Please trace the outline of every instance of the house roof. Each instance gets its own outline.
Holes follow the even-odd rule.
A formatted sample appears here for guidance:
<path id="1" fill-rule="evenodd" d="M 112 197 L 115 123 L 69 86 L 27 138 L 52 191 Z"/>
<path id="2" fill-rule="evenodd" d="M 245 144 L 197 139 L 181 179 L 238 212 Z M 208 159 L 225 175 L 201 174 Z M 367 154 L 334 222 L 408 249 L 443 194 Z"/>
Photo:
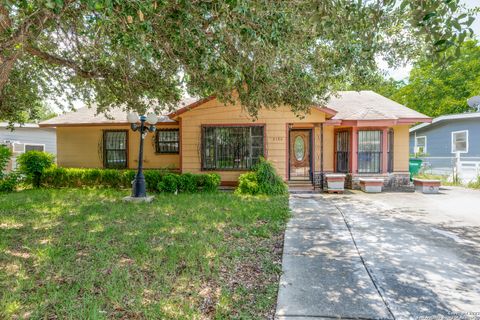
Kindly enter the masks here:
<path id="1" fill-rule="evenodd" d="M 411 128 L 410 127 L 410 132 L 414 132 L 418 130 L 426 127 L 432 125 L 437 124 L 441 122 L 452 120 L 460 120 L 467 119 L 480 118 L 480 112 L 474 112 L 470 113 L 454 114 L 448 115 L 444 115 L 433 119 L 431 123 L 423 123 L 418 125 Z"/>
<path id="2" fill-rule="evenodd" d="M 25 124 L 14 123 L 14 128 L 38 128 L 39 126 L 38 124 L 34 123 L 23 123 Z M 5 128 L 9 126 L 9 123 L 7 122 L 0 122 L 0 128 Z"/>
<path id="3" fill-rule="evenodd" d="M 372 91 L 342 91 L 337 94 L 339 95 L 332 97 L 326 105 L 338 113 L 331 119 L 338 120 L 368 121 L 375 120 L 405 120 L 410 119 L 416 122 L 430 121 L 431 118 L 396 102 Z"/>
<path id="4" fill-rule="evenodd" d="M 95 108 L 82 107 L 74 111 L 68 112 L 51 119 L 44 121 L 39 124 L 42 127 L 80 126 L 83 125 L 85 126 L 106 125 L 129 125 L 127 118 L 128 112 L 120 108 L 114 108 L 110 110 L 105 114 L 101 113 L 97 114 Z M 160 116 L 158 120 L 159 123 L 175 123 L 176 121 L 172 120 L 167 116 Z"/>
<path id="5" fill-rule="evenodd" d="M 363 123 L 371 123 L 377 121 L 389 121 L 393 123 L 397 123 L 412 124 L 418 122 L 430 122 L 431 118 L 395 102 L 372 91 L 342 91 L 330 99 L 326 106 L 313 106 L 331 117 L 332 123 L 338 123 L 344 121 L 363 121 Z M 126 120 L 127 112 L 120 108 L 114 108 L 106 114 L 96 114 L 95 108 L 91 108 L 83 107 L 74 112 L 68 112 L 52 119 L 41 122 L 39 126 L 43 127 L 107 125 L 125 125 L 129 122 Z M 189 97 L 181 101 L 179 109 L 167 115 L 161 116 L 158 121 L 161 123 L 176 123 L 174 118 L 207 102 L 215 98 L 214 95 L 206 98 L 201 99 Z"/>

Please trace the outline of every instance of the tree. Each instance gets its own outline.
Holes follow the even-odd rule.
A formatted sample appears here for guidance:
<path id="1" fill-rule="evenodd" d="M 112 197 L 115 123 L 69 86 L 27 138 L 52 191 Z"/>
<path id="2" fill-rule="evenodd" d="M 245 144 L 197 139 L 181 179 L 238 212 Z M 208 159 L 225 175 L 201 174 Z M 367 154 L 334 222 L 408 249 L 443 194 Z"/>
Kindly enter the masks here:
<path id="1" fill-rule="evenodd" d="M 471 110 L 466 101 L 471 97 L 480 94 L 480 47 L 477 41 L 466 41 L 462 47 L 462 54 L 446 66 L 442 67 L 429 60 L 424 59 L 417 63 L 411 71 L 408 84 L 401 88 L 395 93 L 391 95 L 391 98 L 399 102 L 430 116 L 435 117 L 446 114 L 462 113 Z"/>
<path id="2" fill-rule="evenodd" d="M 215 95 L 223 101 L 231 101 L 232 92 L 237 92 L 244 108 L 254 116 L 261 107 L 272 108 L 286 104 L 296 112 L 306 112 L 313 101 L 323 102 L 341 80 L 367 78 L 376 71 L 375 56 L 384 55 L 392 66 L 424 53 L 439 60 L 448 60 L 459 44 L 471 33 L 472 16 L 459 5 L 459 0 L 429 0 L 421 1 L 399 0 L 349 0 L 245 1 L 239 0 L 217 1 L 185 0 L 174 1 L 66 0 L 0 0 L 0 118 L 15 121 L 37 101 L 66 99 L 69 103 L 79 98 L 88 104 L 95 103 L 100 113 L 115 106 L 143 111 L 147 108 L 175 108 L 184 88 L 193 96 Z"/>

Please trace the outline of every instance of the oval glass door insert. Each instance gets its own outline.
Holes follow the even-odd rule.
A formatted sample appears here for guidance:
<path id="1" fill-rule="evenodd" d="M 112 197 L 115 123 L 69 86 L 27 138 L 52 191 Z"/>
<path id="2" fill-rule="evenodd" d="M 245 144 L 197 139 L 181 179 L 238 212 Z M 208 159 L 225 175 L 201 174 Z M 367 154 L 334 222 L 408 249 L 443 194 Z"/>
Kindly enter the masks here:
<path id="1" fill-rule="evenodd" d="M 297 161 L 301 161 L 304 159 L 305 155 L 305 145 L 304 140 L 301 136 L 297 136 L 295 139 L 294 144 L 294 151 L 295 157 Z"/>

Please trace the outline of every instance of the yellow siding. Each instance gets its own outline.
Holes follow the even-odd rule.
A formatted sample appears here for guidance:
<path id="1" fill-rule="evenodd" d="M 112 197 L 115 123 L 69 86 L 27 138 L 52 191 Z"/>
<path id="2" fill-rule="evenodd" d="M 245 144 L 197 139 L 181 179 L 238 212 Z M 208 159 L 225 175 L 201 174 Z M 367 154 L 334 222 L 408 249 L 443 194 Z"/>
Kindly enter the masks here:
<path id="1" fill-rule="evenodd" d="M 139 133 L 131 131 L 128 126 L 113 126 L 107 127 L 93 126 L 89 127 L 84 126 L 80 127 L 57 127 L 57 162 L 60 167 L 103 168 L 102 153 L 102 140 L 104 130 L 128 130 L 128 140 L 129 144 L 128 157 L 128 164 L 129 168 L 134 168 L 138 166 Z M 149 133 L 145 139 L 144 144 L 144 168 L 167 168 L 179 169 L 179 155 L 156 154 L 154 142 L 154 134 Z M 156 129 L 163 128 L 178 128 L 178 125 L 158 125 Z"/>
<path id="2" fill-rule="evenodd" d="M 332 126 L 324 126 L 324 134 L 323 132 L 324 137 L 323 141 L 324 141 L 323 155 L 324 163 L 324 171 L 327 172 L 333 172 L 334 170 L 334 127 Z"/>
<path id="3" fill-rule="evenodd" d="M 394 172 L 405 172 L 409 171 L 409 126 L 405 125 L 401 126 L 393 126 L 394 132 Z"/>
<path id="4" fill-rule="evenodd" d="M 311 128 L 313 123 L 325 122 L 325 114 L 319 110 L 314 110 L 309 114 L 302 118 L 298 118 L 290 111 L 288 107 L 282 107 L 275 110 L 261 110 L 258 116 L 258 120 L 254 121 L 238 104 L 226 106 L 214 99 L 203 105 L 187 112 L 181 115 L 182 127 L 182 172 L 201 173 L 201 157 L 200 153 L 201 139 L 201 125 L 206 124 L 247 124 L 254 123 L 265 124 L 266 146 L 266 156 L 275 166 L 279 174 L 286 179 L 287 162 L 286 164 L 287 148 L 287 124 L 294 123 L 296 127 L 306 127 Z M 242 171 L 215 171 L 221 175 L 223 181 L 237 181 Z"/>

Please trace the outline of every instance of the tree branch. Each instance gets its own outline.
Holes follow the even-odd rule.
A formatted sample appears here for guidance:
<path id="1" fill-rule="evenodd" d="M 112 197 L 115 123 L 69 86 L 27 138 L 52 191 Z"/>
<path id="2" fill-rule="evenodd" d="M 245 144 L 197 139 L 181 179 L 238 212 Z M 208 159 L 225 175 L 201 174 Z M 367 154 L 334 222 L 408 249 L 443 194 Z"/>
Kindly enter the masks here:
<path id="1" fill-rule="evenodd" d="M 48 63 L 67 67 L 75 71 L 78 76 L 89 79 L 101 76 L 100 74 L 92 71 L 85 70 L 81 67 L 74 61 L 62 58 L 40 50 L 32 46 L 26 46 L 24 50 L 32 55 L 42 59 Z"/>

